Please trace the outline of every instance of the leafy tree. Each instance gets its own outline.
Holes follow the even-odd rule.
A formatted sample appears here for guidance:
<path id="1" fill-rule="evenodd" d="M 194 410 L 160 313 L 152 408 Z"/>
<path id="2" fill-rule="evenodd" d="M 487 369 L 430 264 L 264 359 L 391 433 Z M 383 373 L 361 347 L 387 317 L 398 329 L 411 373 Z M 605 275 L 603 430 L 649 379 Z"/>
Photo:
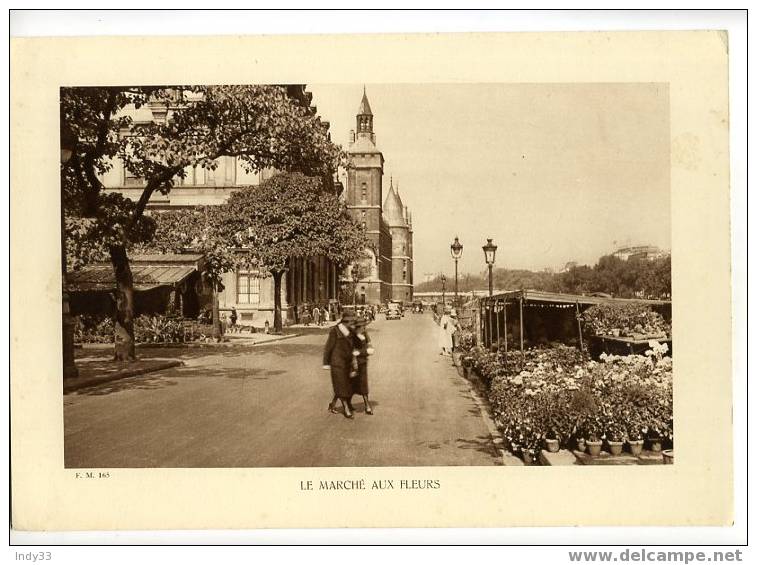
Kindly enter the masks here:
<path id="1" fill-rule="evenodd" d="M 200 206 L 192 209 L 169 210 L 155 214 L 156 227 L 154 237 L 149 243 L 141 247 L 140 251 L 164 253 L 180 253 L 187 250 L 204 254 L 204 263 L 203 276 L 213 290 L 213 303 L 212 307 L 214 332 L 217 339 L 221 337 L 220 319 L 217 293 L 223 290 L 222 275 L 234 269 L 237 263 L 236 253 L 224 238 L 221 226 L 224 219 L 224 209 L 220 206 Z"/>
<path id="2" fill-rule="evenodd" d="M 224 220 L 223 224 L 227 240 L 239 246 L 249 262 L 270 273 L 274 282 L 274 332 L 282 331 L 281 300 L 281 281 L 291 258 L 324 256 L 342 267 L 357 259 L 366 245 L 364 230 L 348 215 L 344 206 L 335 195 L 324 190 L 322 180 L 299 173 L 278 173 L 257 187 L 246 188 L 232 194 L 224 207 Z"/>
<path id="3" fill-rule="evenodd" d="M 133 332 L 134 292 L 127 251 L 132 244 L 150 240 L 154 227 L 143 213 L 155 191 L 165 194 L 194 167 L 215 169 L 218 157 L 235 155 L 250 172 L 269 167 L 326 177 L 345 159 L 342 150 L 330 141 L 325 126 L 310 108 L 288 96 L 286 87 L 263 86 L 147 87 L 94 87 L 61 89 L 61 127 L 78 141 L 73 156 L 62 169 L 63 201 L 71 220 L 66 222 L 75 242 L 72 248 L 80 263 L 96 256 L 109 256 L 116 277 L 115 359 L 135 359 Z M 118 157 L 130 173 L 144 180 L 142 193 L 134 204 L 117 195 L 106 194 L 98 176 L 110 169 L 113 157 Z M 127 110 L 145 105 L 162 118 L 144 123 L 135 123 Z"/>

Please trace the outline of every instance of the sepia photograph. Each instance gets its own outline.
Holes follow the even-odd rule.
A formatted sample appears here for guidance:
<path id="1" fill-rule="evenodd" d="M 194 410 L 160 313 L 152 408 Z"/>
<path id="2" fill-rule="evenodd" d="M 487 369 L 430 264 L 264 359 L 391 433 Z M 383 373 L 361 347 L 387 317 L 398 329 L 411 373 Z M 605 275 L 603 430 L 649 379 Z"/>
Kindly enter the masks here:
<path id="1" fill-rule="evenodd" d="M 729 75 L 729 35 L 716 30 L 492 33 L 336 33 L 323 16 L 321 33 L 290 35 L 229 29 L 222 34 L 181 36 L 17 37 L 11 43 L 11 403 L 12 523 L 21 532 L 157 531 L 204 532 L 234 530 L 270 540 L 294 527 L 310 540 L 392 528 L 464 528 L 479 543 L 526 543 L 531 529 L 569 527 L 563 541 L 613 542 L 594 531 L 601 527 L 724 526 L 737 520 L 734 471 L 744 450 L 734 449 L 740 364 L 734 353 L 731 275 L 744 266 L 732 258 Z"/>
<path id="2" fill-rule="evenodd" d="M 673 464 L 673 432 L 669 100 L 667 84 L 428 84 L 83 86 L 60 88 L 63 313 L 63 394 L 66 468 L 615 465 Z"/>

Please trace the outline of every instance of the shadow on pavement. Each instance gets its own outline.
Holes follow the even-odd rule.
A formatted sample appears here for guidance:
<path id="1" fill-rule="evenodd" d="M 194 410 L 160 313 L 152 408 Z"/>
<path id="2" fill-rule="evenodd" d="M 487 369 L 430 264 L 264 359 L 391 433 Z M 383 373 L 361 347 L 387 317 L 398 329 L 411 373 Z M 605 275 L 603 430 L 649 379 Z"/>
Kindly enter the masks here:
<path id="1" fill-rule="evenodd" d="M 211 367 L 202 368 L 192 367 L 181 367 L 173 369 L 170 377 L 156 373 L 125 378 L 84 388 L 65 394 L 66 396 L 73 395 L 102 396 L 130 390 L 157 390 L 179 384 L 177 377 L 181 379 L 194 377 L 205 378 L 222 378 L 256 380 L 254 381 L 267 380 L 273 376 L 284 374 L 285 370 L 255 369 L 236 367 Z"/>
<path id="2" fill-rule="evenodd" d="M 489 455 L 496 458 L 498 457 L 498 453 L 494 445 L 490 436 L 478 436 L 474 439 L 467 439 L 459 438 L 456 440 L 458 449 L 466 450 L 471 449 Z"/>
<path id="3" fill-rule="evenodd" d="M 268 344 L 248 345 L 224 345 L 200 347 L 181 347 L 137 348 L 137 360 L 158 358 L 188 360 L 206 357 L 230 358 L 252 356 L 260 356 L 266 354 L 272 354 L 280 356 L 318 354 L 322 353 L 325 338 L 314 344 L 290 343 L 286 341 Z M 96 359 L 104 362 L 112 359 L 113 353 L 111 349 L 77 349 L 75 355 L 80 362 L 92 362 Z"/>
<path id="4" fill-rule="evenodd" d="M 164 377 L 146 375 L 126 378 L 85 388 L 66 394 L 67 395 L 79 395 L 98 396 L 110 394 L 128 390 L 154 390 L 176 385 L 177 381 L 170 380 Z"/>

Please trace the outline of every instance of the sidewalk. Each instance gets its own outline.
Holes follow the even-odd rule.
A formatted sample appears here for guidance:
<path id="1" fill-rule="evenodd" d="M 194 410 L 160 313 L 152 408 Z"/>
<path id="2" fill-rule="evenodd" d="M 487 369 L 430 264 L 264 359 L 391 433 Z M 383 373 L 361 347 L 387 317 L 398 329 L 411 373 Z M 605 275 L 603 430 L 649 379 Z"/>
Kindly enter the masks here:
<path id="1" fill-rule="evenodd" d="M 226 334 L 224 342 L 158 343 L 154 344 L 146 343 L 137 344 L 137 360 L 132 362 L 118 362 L 111 359 L 113 344 L 85 344 L 75 350 L 76 362 L 79 373 L 78 378 L 65 380 L 63 389 L 66 393 L 112 381 L 142 375 L 189 364 L 194 364 L 196 359 L 232 351 L 239 347 L 258 346 L 298 337 L 298 333 L 279 335 L 258 333 L 256 334 Z"/>
<path id="2" fill-rule="evenodd" d="M 177 359 L 163 358 L 139 359 L 133 362 L 115 361 L 98 357 L 83 357 L 76 360 L 79 376 L 72 379 L 64 379 L 63 384 L 63 392 L 67 393 L 119 379 L 141 375 L 183 365 L 182 361 Z"/>
<path id="3" fill-rule="evenodd" d="M 138 351 L 146 349 L 163 349 L 168 350 L 185 349 L 209 349 L 227 347 L 238 345 L 254 345 L 267 343 L 297 337 L 299 333 L 276 334 L 254 333 L 245 333 L 225 333 L 223 342 L 207 341 L 200 341 L 180 343 L 137 343 L 136 348 Z M 86 343 L 84 344 L 76 344 L 75 349 L 79 352 L 85 352 L 88 350 L 109 350 L 113 348 L 113 343 Z M 86 353 L 80 353 L 82 357 Z"/>

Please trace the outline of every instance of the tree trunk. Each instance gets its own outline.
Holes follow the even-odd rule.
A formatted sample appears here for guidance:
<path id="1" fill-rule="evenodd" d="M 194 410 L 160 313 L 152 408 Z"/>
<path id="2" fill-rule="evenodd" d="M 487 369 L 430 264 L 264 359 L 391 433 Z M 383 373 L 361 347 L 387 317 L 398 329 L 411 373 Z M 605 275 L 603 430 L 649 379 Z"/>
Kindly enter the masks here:
<path id="1" fill-rule="evenodd" d="M 222 341 L 223 334 L 221 324 L 219 306 L 219 301 L 217 283 L 212 283 L 212 319 L 214 339 L 218 342 Z"/>
<path id="2" fill-rule="evenodd" d="M 274 333 L 281 333 L 283 328 L 282 319 L 282 314 L 281 291 L 282 283 L 281 285 L 283 271 L 274 271 L 272 274 L 274 282 Z"/>
<path id="3" fill-rule="evenodd" d="M 132 361 L 136 360 L 134 336 L 134 295 L 133 280 L 125 247 L 120 245 L 110 247 L 110 256 L 116 282 L 116 309 L 114 319 L 114 360 L 121 361 Z"/>

